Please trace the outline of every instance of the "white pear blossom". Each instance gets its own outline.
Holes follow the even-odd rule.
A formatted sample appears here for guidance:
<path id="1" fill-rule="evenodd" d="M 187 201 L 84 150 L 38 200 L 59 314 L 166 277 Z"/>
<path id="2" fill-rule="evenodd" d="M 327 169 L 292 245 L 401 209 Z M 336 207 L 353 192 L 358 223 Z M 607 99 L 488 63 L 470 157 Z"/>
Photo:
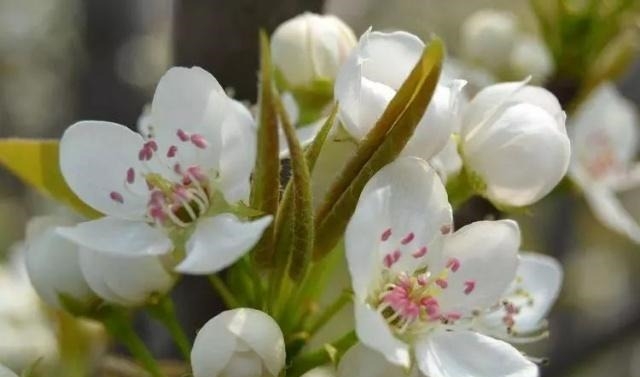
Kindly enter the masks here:
<path id="1" fill-rule="evenodd" d="M 628 237 L 636 243 L 640 243 L 640 226 L 622 205 L 616 196 L 616 192 L 627 190 L 640 185 L 640 165 L 634 159 L 638 151 L 638 117 L 634 105 L 620 94 L 612 83 L 606 83 L 595 89 L 570 120 L 570 134 L 574 151 L 569 172 L 572 179 L 581 189 L 596 218 L 606 226 Z"/>
<path id="2" fill-rule="evenodd" d="M 11 253 L 8 263 L 0 266 L 0 333 L 2 337 L 0 344 L 0 363 L 17 370 L 25 369 L 36 360 L 42 359 L 46 362 L 56 359 L 58 352 L 58 347 L 54 329 L 43 309 L 37 294 L 29 281 L 24 264 L 24 245 L 15 246 L 15 251 Z M 0 376 L 3 376 L 1 367 Z"/>
<path id="3" fill-rule="evenodd" d="M 338 70 L 356 43 L 356 38 L 352 30 L 340 19 L 332 15 L 320 15 L 306 12 L 286 21 L 274 31 L 271 42 L 272 60 L 274 65 L 286 81 L 287 86 L 291 88 L 311 88 L 316 82 L 326 82 L 331 83 L 335 80 Z"/>
<path id="4" fill-rule="evenodd" d="M 146 304 L 154 295 L 166 294 L 173 285 L 175 278 L 164 266 L 160 258 L 154 255 L 146 255 L 131 257 L 102 253 L 76 244 L 56 233 L 59 227 L 76 225 L 79 221 L 70 215 L 69 214 L 36 218 L 31 221 L 28 228 L 26 244 L 26 265 L 32 283 L 44 301 L 55 307 L 61 307 L 60 294 L 64 294 L 81 303 L 89 304 L 96 299 L 96 295 L 105 301 L 125 306 L 134 306 Z"/>
<path id="5" fill-rule="evenodd" d="M 389 103 L 422 55 L 425 45 L 418 37 L 406 32 L 383 33 L 369 30 L 361 36 L 358 44 L 340 70 L 334 90 L 334 95 L 340 106 L 338 115 L 346 130 L 356 141 L 360 141 L 375 125 Z M 456 80 L 443 85 L 438 85 L 427 109 L 403 153 L 423 158 L 428 160 L 440 151 L 448 141 L 455 123 L 457 104 L 464 81 Z"/>
<path id="6" fill-rule="evenodd" d="M 240 103 L 230 99 L 213 76 L 198 67 L 188 68 L 174 67 L 163 76 L 158 85 L 152 103 L 149 123 L 153 128 L 152 138 L 146 138 L 122 125 L 100 121 L 81 121 L 69 127 L 63 135 L 60 146 L 60 165 L 63 176 L 72 190 L 86 203 L 107 216 L 59 230 L 64 236 L 85 247 L 101 252 L 124 256 L 162 255 L 177 249 L 178 254 L 186 251 L 186 257 L 174 268 L 180 272 L 198 274 L 215 272 L 233 263 L 254 245 L 271 221 L 270 215 L 250 222 L 241 220 L 228 209 L 230 205 L 249 198 L 249 178 L 255 162 L 256 150 L 255 124 L 248 110 Z"/>
<path id="7" fill-rule="evenodd" d="M 80 267 L 78 246 L 57 234 L 56 230 L 58 226 L 64 226 L 73 224 L 73 220 L 55 216 L 35 217 L 27 225 L 25 244 L 25 262 L 29 278 L 38 295 L 49 305 L 56 308 L 64 308 L 61 299 L 63 295 L 81 304 L 90 305 L 96 298 L 95 293 L 91 290 L 84 276 Z"/>
<path id="8" fill-rule="evenodd" d="M 277 323 L 268 315 L 258 310 L 246 308 L 241 308 L 223 312 L 208 321 L 200 330 L 197 335 L 192 349 L 191 360 L 194 377 L 277 377 L 285 366 L 285 347 L 283 335 Z"/>
<path id="9" fill-rule="evenodd" d="M 555 67 L 553 58 L 550 51 L 540 38 L 532 35 L 522 35 L 517 41 L 509 55 L 509 62 L 511 75 L 515 77 L 525 77 L 531 75 L 533 83 L 543 83 L 553 72 Z"/>
<path id="10" fill-rule="evenodd" d="M 508 343 L 473 331 L 473 325 L 479 315 L 492 311 L 516 276 L 520 233 L 517 223 L 510 220 L 475 222 L 452 233 L 452 212 L 445 189 L 437 175 L 424 161 L 414 158 L 400 158 L 379 171 L 365 186 L 345 234 L 345 245 L 355 298 L 356 333 L 363 344 L 383 355 L 391 363 L 408 370 L 415 363 L 422 373 L 431 377 L 448 377 L 466 375 L 478 377 L 503 375 L 523 377 L 537 376 L 537 367 Z"/>
<path id="11" fill-rule="evenodd" d="M 568 169 L 570 157 L 570 144 L 565 127 L 565 114 L 555 96 L 544 88 L 527 85 L 523 82 L 510 82 L 489 86 L 478 93 L 464 110 L 460 133 L 460 150 L 466 171 L 471 182 L 478 192 L 497 204 L 509 206 L 525 206 L 535 202 L 550 192 L 564 176 Z"/>
<path id="12" fill-rule="evenodd" d="M 15 373 L 6 367 L 0 364 L 0 377 L 19 377 Z"/>
<path id="13" fill-rule="evenodd" d="M 484 9 L 474 13 L 463 22 L 461 29 L 461 50 L 463 56 L 467 59 L 495 71 L 503 70 L 508 66 L 510 53 L 517 40 L 519 29 L 517 19 L 513 13 L 491 9 Z"/>

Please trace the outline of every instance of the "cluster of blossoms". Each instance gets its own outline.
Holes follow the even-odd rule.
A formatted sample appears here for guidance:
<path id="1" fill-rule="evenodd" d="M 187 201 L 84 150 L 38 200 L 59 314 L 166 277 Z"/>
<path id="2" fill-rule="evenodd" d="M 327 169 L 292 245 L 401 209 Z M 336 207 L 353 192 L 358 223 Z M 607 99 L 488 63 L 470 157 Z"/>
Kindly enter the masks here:
<path id="1" fill-rule="evenodd" d="M 292 158 L 296 180 L 297 148 L 316 145 L 316 140 L 326 137 L 309 166 L 311 201 L 299 200 L 285 212 L 252 208 L 261 155 L 268 132 L 263 117 L 270 106 L 262 95 L 257 116 L 239 102 L 229 97 L 215 78 L 201 68 L 172 67 L 159 81 L 149 111 L 139 122 L 139 132 L 105 121 L 81 121 L 67 128 L 60 142 L 59 169 L 71 191 L 100 217 L 87 219 L 73 215 L 36 218 L 30 223 L 25 246 L 27 270 L 38 293 L 51 306 L 103 320 L 106 307 L 151 307 L 166 297 L 181 274 L 210 275 L 218 288 L 225 283 L 214 274 L 227 268 L 242 267 L 252 291 L 243 296 L 244 286 L 221 290 L 231 307 L 205 323 L 187 352 L 193 376 L 261 377 L 334 375 L 338 376 L 523 377 L 538 376 L 536 361 L 510 344 L 536 341 L 548 335 L 545 317 L 559 293 L 563 271 L 557 261 L 545 255 L 521 251 L 521 230 L 514 220 L 488 220 L 455 227 L 453 209 L 475 193 L 504 210 L 532 205 L 551 192 L 568 171 L 604 223 L 640 241 L 640 229 L 613 198 L 615 190 L 635 184 L 640 176 L 629 164 L 636 151 L 635 114 L 608 84 L 598 89 L 573 118 L 573 153 L 565 126 L 566 115 L 556 97 L 546 89 L 529 84 L 529 79 L 486 86 L 470 97 L 465 90 L 465 81 L 446 72 L 439 76 L 426 110 L 415 121 L 415 131 L 384 164 L 373 171 L 363 188 L 349 187 L 341 198 L 352 195 L 354 206 L 346 216 L 334 254 L 344 252 L 349 272 L 356 338 L 326 348 L 327 357 L 300 353 L 306 341 L 324 322 L 321 314 L 315 327 L 295 320 L 310 285 L 287 280 L 286 267 L 267 269 L 251 258 L 291 213 L 301 213 L 305 204 L 319 209 L 338 188 L 342 169 L 358 157 L 403 90 L 430 46 L 411 33 L 367 31 L 358 38 L 337 17 L 303 14 L 279 26 L 271 40 L 275 81 L 266 83 L 274 96 L 282 96 L 282 113 L 275 111 L 284 130 L 274 150 L 281 158 Z M 514 26 L 503 19 L 496 22 L 478 18 L 466 27 L 467 44 L 476 50 L 518 43 L 504 40 Z M 297 127 L 298 145 L 284 137 L 290 118 Z M 605 129 L 601 118 L 613 113 L 621 119 Z M 320 259 L 310 269 L 325 269 Z M 298 260 L 292 257 L 283 263 L 293 265 Z M 328 115 L 335 100 L 338 111 Z M 297 196 L 301 181 L 293 181 Z M 293 231 L 305 228 L 294 222 Z M 335 361 L 324 369 L 311 369 Z"/>

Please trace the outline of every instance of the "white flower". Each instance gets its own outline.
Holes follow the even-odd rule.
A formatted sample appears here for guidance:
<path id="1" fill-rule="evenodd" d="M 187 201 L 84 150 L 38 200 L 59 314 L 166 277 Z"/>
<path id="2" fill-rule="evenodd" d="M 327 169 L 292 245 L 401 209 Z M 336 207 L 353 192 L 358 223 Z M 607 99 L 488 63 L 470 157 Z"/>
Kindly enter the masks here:
<path id="1" fill-rule="evenodd" d="M 256 150 L 256 134 L 254 121 L 246 108 L 226 95 L 214 77 L 201 68 L 171 68 L 160 80 L 153 99 L 151 117 L 154 138 L 147 139 L 123 126 L 113 123 L 98 121 L 83 121 L 68 127 L 62 138 L 60 148 L 60 163 L 62 174 L 72 190 L 85 202 L 107 216 L 100 219 L 82 223 L 74 227 L 60 230 L 61 234 L 87 248 L 116 255 L 143 256 L 167 254 L 176 248 L 186 251 L 186 257 L 175 269 L 180 272 L 199 274 L 215 272 L 233 263 L 254 245 L 271 221 L 270 215 L 251 222 L 242 221 L 224 208 L 249 197 L 249 178 L 255 162 Z"/>
<path id="2" fill-rule="evenodd" d="M 512 50 L 509 57 L 509 62 L 511 75 L 519 78 L 532 75 L 532 82 L 541 83 L 545 81 L 554 71 L 554 62 L 550 52 L 546 46 L 539 38 L 529 35 L 522 35 L 517 41 Z"/>
<path id="3" fill-rule="evenodd" d="M 462 25 L 461 30 L 461 46 L 462 54 L 465 58 L 480 64 L 494 71 L 499 71 L 504 69 L 508 66 L 510 52 L 516 42 L 518 35 L 518 25 L 516 17 L 510 12 L 488 9 L 478 11 L 467 18 Z"/>
<path id="4" fill-rule="evenodd" d="M 49 305 L 56 308 L 63 308 L 63 304 L 60 299 L 61 295 L 67 296 L 81 304 L 89 305 L 97 297 L 89 287 L 80 267 L 78 246 L 57 234 L 56 230 L 58 226 L 72 225 L 72 220 L 51 216 L 49 217 L 37 217 L 31 220 L 27 226 L 25 245 L 25 259 L 27 271 L 32 284 L 40 297 Z"/>
<path id="5" fill-rule="evenodd" d="M 271 45 L 273 63 L 290 88 L 309 88 L 318 82 L 333 82 L 340 67 L 356 43 L 356 38 L 352 30 L 340 19 L 332 15 L 321 15 L 310 13 L 303 13 L 281 24 L 273 33 Z"/>
<path id="6" fill-rule="evenodd" d="M 323 367 L 318 367 L 308 371 L 308 372 L 304 373 L 301 377 L 336 377 L 336 373 L 333 367 L 325 366 Z"/>
<path id="7" fill-rule="evenodd" d="M 583 191 L 584 195 L 594 214 L 605 226 L 627 236 L 635 242 L 640 244 L 640 226 L 620 203 L 616 196 L 616 192 L 630 189 L 640 185 L 640 165 L 633 160 L 638 150 L 638 117 L 633 104 L 624 98 L 611 83 L 605 83 L 594 90 L 590 97 L 583 103 L 571 119 L 571 138 L 574 151 L 571 162 L 570 175 L 573 180 Z"/>
<path id="8" fill-rule="evenodd" d="M 4 366 L 0 364 L 0 377 L 19 377 L 15 373 Z"/>
<path id="9" fill-rule="evenodd" d="M 445 377 L 465 375 L 478 377 L 503 375 L 523 377 L 537 376 L 537 367 L 508 343 L 472 331 L 476 315 L 492 309 L 515 278 L 518 261 L 517 253 L 520 243 L 520 232 L 517 224 L 509 220 L 475 222 L 452 233 L 452 211 L 447 199 L 446 191 L 436 173 L 423 161 L 413 158 L 400 158 L 379 171 L 365 186 L 345 234 L 345 245 L 355 298 L 356 333 L 364 345 L 379 352 L 391 363 L 409 369 L 414 359 L 422 373 L 432 377 Z"/>
<path id="10" fill-rule="evenodd" d="M 17 370 L 25 369 L 36 360 L 42 359 L 46 362 L 54 360 L 57 356 L 58 348 L 54 330 L 42 306 L 37 294 L 30 283 L 24 267 L 24 246 L 18 246 L 6 265 L 0 265 L 0 333 L 2 337 L 0 344 L 0 363 Z M 1 367 L 0 376 L 4 376 Z"/>
<path id="11" fill-rule="evenodd" d="M 266 314 L 258 310 L 246 308 L 242 308 L 222 312 L 207 322 L 198 333 L 194 343 L 191 355 L 191 360 L 194 377 L 277 377 L 285 365 L 285 347 L 283 335 L 276 322 Z"/>
<path id="12" fill-rule="evenodd" d="M 555 96 L 541 87 L 530 86 L 525 83 L 513 82 L 492 85 L 479 92 L 471 101 L 464 111 L 460 136 L 460 149 L 466 170 L 473 185 L 478 192 L 497 204 L 511 206 L 525 206 L 535 202 L 550 192 L 564 176 L 568 168 L 570 157 L 570 145 L 565 126 L 565 114 Z"/>
<path id="13" fill-rule="evenodd" d="M 340 105 L 339 116 L 346 130 L 356 141 L 360 141 L 375 125 L 389 103 L 422 55 L 425 45 L 417 36 L 404 32 L 387 33 L 366 31 L 361 37 L 356 47 L 340 70 L 334 90 L 334 96 Z M 457 102 L 464 82 L 454 81 L 445 85 L 438 85 L 427 109 L 411 138 L 405 148 L 404 153 L 428 160 L 440 151 L 447 142 L 456 121 Z"/>

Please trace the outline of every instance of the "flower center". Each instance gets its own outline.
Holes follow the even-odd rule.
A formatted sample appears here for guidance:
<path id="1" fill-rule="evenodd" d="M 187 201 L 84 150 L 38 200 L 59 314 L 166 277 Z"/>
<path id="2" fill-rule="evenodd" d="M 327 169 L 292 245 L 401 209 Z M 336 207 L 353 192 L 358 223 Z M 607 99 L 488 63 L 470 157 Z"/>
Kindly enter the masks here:
<path id="1" fill-rule="evenodd" d="M 450 325 L 461 319 L 462 315 L 456 312 L 448 312 L 441 310 L 439 298 L 445 290 L 449 289 L 449 278 L 461 268 L 461 262 L 455 258 L 448 260 L 444 268 L 439 272 L 430 271 L 428 265 L 413 271 L 396 271 L 395 267 L 405 258 L 412 258 L 414 264 L 422 265 L 421 261 L 428 253 L 428 246 L 412 245 L 415 238 L 414 233 L 410 232 L 402 237 L 392 252 L 385 254 L 382 261 L 383 266 L 382 283 L 379 289 L 375 290 L 369 298 L 368 303 L 377 310 L 385 319 L 394 332 L 398 335 L 421 333 L 437 325 Z M 469 295 L 475 290 L 476 282 L 470 280 L 464 282 L 464 294 Z M 393 233 L 391 229 L 387 229 L 381 235 L 382 243 L 387 243 Z M 446 234 L 451 231 L 451 225 L 441 227 L 441 233 Z"/>
<path id="2" fill-rule="evenodd" d="M 211 204 L 212 187 L 210 174 L 199 165 L 184 165 L 180 159 L 180 151 L 189 148 L 199 150 L 208 149 L 208 141 L 200 134 L 190 134 L 181 129 L 176 132 L 176 143 L 167 147 L 165 153 L 161 152 L 155 139 L 148 139 L 138 152 L 138 158 L 142 163 L 143 167 L 137 171 L 132 167 L 125 172 L 124 189 L 127 193 L 137 196 L 143 195 L 148 198 L 146 215 L 150 222 L 166 228 L 185 228 L 194 222 L 208 210 Z M 143 179 L 149 192 L 143 193 L 136 192 L 133 186 L 137 179 Z M 110 199 L 121 204 L 125 203 L 125 197 L 118 191 L 111 191 Z"/>

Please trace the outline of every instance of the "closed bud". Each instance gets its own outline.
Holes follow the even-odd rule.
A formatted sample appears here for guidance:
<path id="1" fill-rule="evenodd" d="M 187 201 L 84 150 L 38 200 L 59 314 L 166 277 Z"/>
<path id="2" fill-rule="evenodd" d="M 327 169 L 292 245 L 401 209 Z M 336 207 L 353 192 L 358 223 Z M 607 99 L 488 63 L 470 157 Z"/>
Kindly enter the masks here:
<path id="1" fill-rule="evenodd" d="M 570 145 L 565 126 L 565 114 L 555 96 L 541 87 L 530 86 L 523 83 L 512 82 L 492 85 L 479 92 L 472 100 L 463 115 L 461 131 L 460 148 L 469 181 L 475 190 L 486 197 L 497 205 L 518 207 L 532 204 L 550 192 L 559 182 L 567 172 L 570 158 Z"/>
<path id="2" fill-rule="evenodd" d="M 311 90 L 319 83 L 332 84 L 335 79 L 339 68 L 346 58 L 351 50 L 356 44 L 356 38 L 352 30 L 340 19 L 332 15 L 321 15 L 310 13 L 304 13 L 285 22 L 278 27 L 273 34 L 271 46 L 273 63 L 285 85 L 287 89 L 295 91 L 300 89 Z"/>
<path id="3" fill-rule="evenodd" d="M 81 248 L 80 255 L 80 266 L 86 280 L 93 291 L 106 301 L 124 306 L 137 306 L 146 304 L 155 296 L 161 296 L 171 289 L 175 280 L 174 275 L 167 271 L 158 256 L 138 256 L 132 257 L 122 256 Z"/>
<path id="4" fill-rule="evenodd" d="M 246 308 L 241 308 L 223 312 L 207 322 L 198 333 L 191 352 L 191 360 L 194 377 L 274 377 L 279 375 L 285 364 L 285 348 L 283 335 L 277 323 L 268 315 L 258 310 Z"/>
<path id="5" fill-rule="evenodd" d="M 81 306 L 88 305 L 96 298 L 84 277 L 80 267 L 78 246 L 57 234 L 56 227 L 71 225 L 72 221 L 62 217 L 52 217 L 40 217 L 32 219 L 27 227 L 25 244 L 26 262 L 27 271 L 32 284 L 40 297 L 48 304 L 56 308 L 73 309 L 66 307 L 62 296 Z"/>
<path id="6" fill-rule="evenodd" d="M 525 77 L 531 75 L 533 83 L 542 83 L 553 73 L 554 67 L 553 59 L 550 52 L 544 43 L 538 38 L 531 36 L 522 36 L 518 41 L 511 52 L 510 57 L 510 69 L 513 76 L 519 78 Z"/>
<path id="7" fill-rule="evenodd" d="M 461 43 L 462 55 L 467 59 L 481 65 L 494 71 L 499 71 L 505 68 L 508 64 L 509 55 L 515 43 L 518 33 L 518 27 L 516 18 L 512 13 L 508 12 L 487 9 L 478 11 L 467 18 L 462 25 L 461 34 Z"/>

